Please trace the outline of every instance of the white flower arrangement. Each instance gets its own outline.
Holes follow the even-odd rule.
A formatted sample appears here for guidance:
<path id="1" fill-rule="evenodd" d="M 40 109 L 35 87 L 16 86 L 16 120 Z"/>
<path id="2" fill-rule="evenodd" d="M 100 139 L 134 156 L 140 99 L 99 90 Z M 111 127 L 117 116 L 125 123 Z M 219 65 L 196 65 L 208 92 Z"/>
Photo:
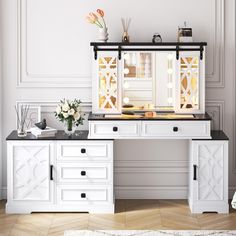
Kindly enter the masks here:
<path id="1" fill-rule="evenodd" d="M 76 99 L 72 100 L 74 101 L 68 101 L 70 100 L 62 99 L 64 100 L 60 100 L 60 102 L 57 107 L 55 112 L 55 116 L 59 121 L 63 122 L 67 122 L 68 130 L 72 130 L 72 127 L 74 123 L 77 126 L 82 125 L 84 120 L 84 114 L 82 114 L 81 108 L 80 103 L 81 105 L 81 101 Z"/>

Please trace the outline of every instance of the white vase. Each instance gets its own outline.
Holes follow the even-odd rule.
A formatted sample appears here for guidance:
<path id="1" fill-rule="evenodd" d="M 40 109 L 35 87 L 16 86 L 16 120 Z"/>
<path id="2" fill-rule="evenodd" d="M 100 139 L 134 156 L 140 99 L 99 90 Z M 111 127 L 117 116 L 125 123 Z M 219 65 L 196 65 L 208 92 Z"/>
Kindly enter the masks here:
<path id="1" fill-rule="evenodd" d="M 108 38 L 108 33 L 107 28 L 99 28 L 99 32 L 98 39 L 100 42 L 107 42 Z"/>

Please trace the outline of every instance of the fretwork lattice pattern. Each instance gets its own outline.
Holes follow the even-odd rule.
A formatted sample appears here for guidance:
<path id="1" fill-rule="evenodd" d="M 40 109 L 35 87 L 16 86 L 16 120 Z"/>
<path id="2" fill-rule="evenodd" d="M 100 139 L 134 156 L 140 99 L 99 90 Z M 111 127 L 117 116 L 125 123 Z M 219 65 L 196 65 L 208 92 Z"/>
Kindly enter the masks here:
<path id="1" fill-rule="evenodd" d="M 198 57 L 181 57 L 180 72 L 180 77 L 181 75 L 180 82 L 180 87 L 181 91 L 180 100 L 181 109 L 199 109 L 199 96 L 198 92 L 199 88 L 198 84 L 199 82 L 199 61 Z"/>
<path id="2" fill-rule="evenodd" d="M 199 188 L 198 199 L 201 200 L 223 200 L 223 188 L 224 190 L 223 181 L 223 168 L 224 170 L 223 163 L 223 145 L 200 145 L 199 148 Z"/>
<path id="3" fill-rule="evenodd" d="M 27 148 L 27 146 L 23 146 L 19 147 L 15 147 L 14 150 L 14 160 L 13 158 L 14 172 L 13 195 L 15 200 L 49 200 L 49 176 L 48 172 L 49 168 L 49 148 L 44 146 L 31 147 Z"/>
<path id="4" fill-rule="evenodd" d="M 109 109 L 116 110 L 117 108 L 117 59 L 114 57 L 100 57 L 99 60 L 99 108 L 102 109 Z"/>

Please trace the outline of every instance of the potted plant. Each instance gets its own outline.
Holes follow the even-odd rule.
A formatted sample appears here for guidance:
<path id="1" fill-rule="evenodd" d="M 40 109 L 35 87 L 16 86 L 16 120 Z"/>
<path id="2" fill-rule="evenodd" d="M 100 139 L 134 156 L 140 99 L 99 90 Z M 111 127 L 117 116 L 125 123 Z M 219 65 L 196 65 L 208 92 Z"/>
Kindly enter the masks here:
<path id="1" fill-rule="evenodd" d="M 71 135 L 75 132 L 77 126 L 78 127 L 79 125 L 83 125 L 84 118 L 84 114 L 82 114 L 81 107 L 81 101 L 76 99 L 75 99 L 72 101 L 64 99 L 62 100 L 60 100 L 60 102 L 57 107 L 55 112 L 55 116 L 59 121 L 64 123 L 64 129 L 66 134 Z"/>

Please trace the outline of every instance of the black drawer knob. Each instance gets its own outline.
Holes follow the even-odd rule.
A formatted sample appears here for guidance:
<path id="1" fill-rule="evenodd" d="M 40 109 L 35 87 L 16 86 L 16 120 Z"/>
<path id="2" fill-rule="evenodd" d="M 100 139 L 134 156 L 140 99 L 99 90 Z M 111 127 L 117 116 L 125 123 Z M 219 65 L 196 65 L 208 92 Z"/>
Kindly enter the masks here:
<path id="1" fill-rule="evenodd" d="M 173 127 L 173 131 L 176 132 L 178 132 L 178 127 Z"/>
<path id="2" fill-rule="evenodd" d="M 81 153 L 86 153 L 86 149 L 84 148 L 82 148 L 81 151 Z"/>
<path id="3" fill-rule="evenodd" d="M 118 131 L 118 127 L 113 127 L 113 132 L 117 132 Z"/>
<path id="4" fill-rule="evenodd" d="M 81 171 L 81 176 L 85 176 L 86 175 L 86 171 Z"/>
<path id="5" fill-rule="evenodd" d="M 81 193 L 81 198 L 86 198 L 86 194 L 85 193 Z"/>

